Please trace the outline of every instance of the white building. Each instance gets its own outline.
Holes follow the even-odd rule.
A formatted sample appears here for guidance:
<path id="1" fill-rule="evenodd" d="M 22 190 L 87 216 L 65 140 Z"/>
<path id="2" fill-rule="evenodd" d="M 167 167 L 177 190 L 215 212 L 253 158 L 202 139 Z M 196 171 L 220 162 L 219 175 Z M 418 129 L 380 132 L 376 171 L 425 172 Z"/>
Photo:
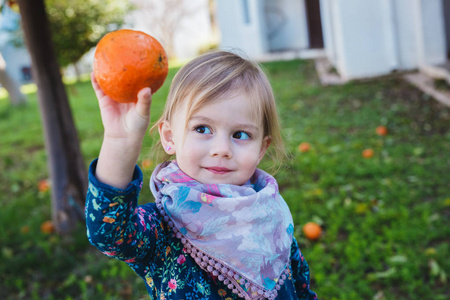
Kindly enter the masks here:
<path id="1" fill-rule="evenodd" d="M 400 70 L 412 70 L 423 66 L 444 64 L 447 59 L 447 44 L 446 39 L 443 0 L 438 0 L 321 0 L 321 7 L 326 55 L 344 79 L 349 79 L 381 75 Z"/>
<path id="2" fill-rule="evenodd" d="M 323 48 L 322 34 L 320 16 L 320 10 L 318 1 L 292 0 L 217 0 L 217 14 L 221 35 L 221 48 L 241 49 L 250 57 L 257 60 L 265 60 L 300 57 L 311 52 L 306 50 L 314 48 Z"/>
<path id="3" fill-rule="evenodd" d="M 287 58 L 304 56 L 313 48 L 323 48 L 324 53 L 314 52 L 319 55 L 324 55 L 344 80 L 383 75 L 396 71 L 410 70 L 445 64 L 449 58 L 450 46 L 450 5 L 448 0 L 218 0 L 218 17 L 222 37 L 221 48 L 240 48 L 254 59 L 262 60 L 281 57 L 280 53 L 285 54 Z"/>
<path id="4" fill-rule="evenodd" d="M 15 45 L 12 37 L 11 30 L 15 30 L 19 24 L 19 15 L 7 6 L 5 6 L 0 15 L 0 52 L 6 64 L 6 70 L 11 77 L 18 82 L 23 83 L 31 82 L 31 58 L 24 44 Z"/>
<path id="5" fill-rule="evenodd" d="M 215 0 L 217 5 L 216 11 L 221 35 L 221 49 L 240 49 L 253 59 L 264 60 L 319 57 L 323 56 L 339 74 L 341 79 L 346 80 L 383 75 L 392 72 L 419 69 L 441 74 L 450 81 L 450 71 L 436 69 L 436 66 L 446 66 L 450 70 L 450 0 Z M 178 33 L 175 46 L 178 57 L 193 57 L 201 43 L 206 44 L 211 33 L 208 15 L 208 0 L 194 0 L 198 12 L 184 21 L 183 30 Z M 8 70 L 18 80 L 23 81 L 29 78 L 30 59 L 25 48 L 15 48 L 6 40 L 4 31 L 0 30 L 0 50 L 6 61 Z M 135 28 L 149 32 L 142 17 L 137 13 L 134 17 Z M 13 19 L 13 15 L 6 16 L 3 13 L 0 17 L 0 27 L 9 26 L 8 18 Z M 85 56 L 85 69 L 89 69 L 93 54 Z"/>

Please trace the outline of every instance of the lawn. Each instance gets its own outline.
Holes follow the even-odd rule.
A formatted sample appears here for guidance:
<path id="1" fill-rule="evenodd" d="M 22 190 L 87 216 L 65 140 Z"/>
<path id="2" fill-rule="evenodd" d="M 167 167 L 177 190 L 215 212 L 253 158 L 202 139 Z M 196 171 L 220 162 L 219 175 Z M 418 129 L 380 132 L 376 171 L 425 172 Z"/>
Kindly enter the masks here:
<path id="1" fill-rule="evenodd" d="M 400 79 L 381 79 L 329 87 L 320 86 L 311 61 L 295 61 L 264 63 L 275 90 L 290 159 L 276 176 L 283 196 L 289 205 L 295 221 L 295 235 L 311 268 L 311 285 L 321 299 L 448 299 L 450 295 L 448 290 L 450 230 L 449 222 L 450 210 L 450 110 Z M 26 107 L 12 108 L 4 97 L 0 99 L 0 258 L 0 299 L 148 299 L 143 282 L 123 263 L 107 258 L 88 244 L 83 223 L 69 238 L 41 232 L 41 224 L 51 218 L 50 193 L 38 183 L 48 178 L 46 155 L 36 94 L 32 89 L 27 95 L 29 103 Z M 102 127 L 96 100 L 89 81 L 66 85 L 79 135 L 86 166 L 97 156 L 101 143 Z M 154 96 L 152 120 L 156 120 L 162 109 L 170 80 L 177 70 L 171 68 L 166 85 Z M 323 235 L 316 241 L 307 240 L 302 231 L 302 226 L 309 221 L 320 223 Z M 148 152 L 152 144 L 152 136 L 147 136 L 139 164 L 148 159 Z M 144 187 L 140 202 L 153 201 L 148 188 Z M 386 136 L 377 135 L 375 129 L 383 124 L 389 130 Z M 299 152 L 298 145 L 304 141 L 312 145 L 308 152 Z M 144 169 L 145 181 L 149 180 L 153 165 L 146 164 Z M 362 151 L 369 148 L 375 152 L 372 158 L 363 158 Z"/>

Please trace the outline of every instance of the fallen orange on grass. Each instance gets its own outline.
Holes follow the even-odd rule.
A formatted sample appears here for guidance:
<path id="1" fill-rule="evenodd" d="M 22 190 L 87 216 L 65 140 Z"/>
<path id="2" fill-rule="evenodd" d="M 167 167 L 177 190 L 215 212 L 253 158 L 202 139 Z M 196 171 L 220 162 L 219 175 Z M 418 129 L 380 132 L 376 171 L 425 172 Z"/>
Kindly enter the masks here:
<path id="1" fill-rule="evenodd" d="M 54 225 L 52 221 L 48 220 L 48 221 L 43 222 L 40 227 L 41 232 L 45 233 L 46 234 L 54 233 L 55 229 Z"/>
<path id="2" fill-rule="evenodd" d="M 50 185 L 48 180 L 47 179 L 43 179 L 38 182 L 38 189 L 39 191 L 45 193 L 43 192 L 47 192 L 50 189 Z"/>
<path id="3" fill-rule="evenodd" d="M 310 144 L 306 142 L 301 142 L 303 143 L 299 144 L 298 149 L 300 152 L 304 153 L 309 151 L 311 147 L 311 145 Z"/>
<path id="4" fill-rule="evenodd" d="M 124 103 L 137 101 L 137 95 L 140 90 L 146 87 L 150 87 L 153 94 L 163 85 L 168 73 L 168 60 L 164 49 L 160 43 L 152 36 L 140 31 L 125 29 L 121 29 L 109 33 L 102 38 L 97 45 L 94 57 L 94 74 L 98 83 L 106 95 L 115 101 Z"/>
<path id="5" fill-rule="evenodd" d="M 145 169 L 150 169 L 153 165 L 153 161 L 150 159 L 146 159 L 142 161 L 142 167 Z"/>
<path id="6" fill-rule="evenodd" d="M 305 224 L 302 229 L 306 237 L 311 240 L 317 240 L 322 234 L 322 230 L 321 226 L 314 222 L 309 222 Z"/>
<path id="7" fill-rule="evenodd" d="M 362 157 L 365 158 L 372 158 L 374 156 L 374 152 L 373 149 L 367 148 L 369 149 L 364 149 L 362 152 Z"/>
<path id="8" fill-rule="evenodd" d="M 376 128 L 376 134 L 377 134 L 381 136 L 386 136 L 388 134 L 388 130 L 386 126 L 379 126 L 377 127 Z"/>

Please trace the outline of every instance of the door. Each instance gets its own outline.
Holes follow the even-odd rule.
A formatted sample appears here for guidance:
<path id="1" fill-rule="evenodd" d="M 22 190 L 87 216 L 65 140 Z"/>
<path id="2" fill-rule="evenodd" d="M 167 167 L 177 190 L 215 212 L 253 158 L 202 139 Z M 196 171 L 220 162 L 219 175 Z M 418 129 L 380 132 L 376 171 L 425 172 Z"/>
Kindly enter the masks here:
<path id="1" fill-rule="evenodd" d="M 309 39 L 310 48 L 323 48 L 324 46 L 321 17 L 320 12 L 320 4 L 318 0 L 305 0 L 307 19 Z"/>
<path id="2" fill-rule="evenodd" d="M 450 59 L 450 1 L 446 0 L 443 1 L 444 7 L 444 14 L 445 26 L 447 51 L 447 58 Z"/>

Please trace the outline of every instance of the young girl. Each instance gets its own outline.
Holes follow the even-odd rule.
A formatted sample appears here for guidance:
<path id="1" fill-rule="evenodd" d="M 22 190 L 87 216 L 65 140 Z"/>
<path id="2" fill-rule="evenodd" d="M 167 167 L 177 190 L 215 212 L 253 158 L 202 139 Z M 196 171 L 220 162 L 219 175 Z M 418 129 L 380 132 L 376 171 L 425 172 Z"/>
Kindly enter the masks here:
<path id="1" fill-rule="evenodd" d="M 127 104 L 116 103 L 103 93 L 92 76 L 93 86 L 99 101 L 104 128 L 104 138 L 99 158 L 91 164 L 86 206 L 87 233 L 90 242 L 106 255 L 125 261 L 144 280 L 151 299 L 316 299 L 316 294 L 309 290 L 309 269 L 293 236 L 293 221 L 288 207 L 278 192 L 277 182 L 272 176 L 256 168 L 269 148 L 276 163 L 284 154 L 274 97 L 268 80 L 258 65 L 233 53 L 218 51 L 200 56 L 183 67 L 173 80 L 163 115 L 155 125 L 159 132 L 161 148 L 171 159 L 157 166 L 151 177 L 150 186 L 156 202 L 137 206 L 143 176 L 136 163 L 150 120 L 151 91 L 148 87 L 139 92 L 137 103 Z"/>

